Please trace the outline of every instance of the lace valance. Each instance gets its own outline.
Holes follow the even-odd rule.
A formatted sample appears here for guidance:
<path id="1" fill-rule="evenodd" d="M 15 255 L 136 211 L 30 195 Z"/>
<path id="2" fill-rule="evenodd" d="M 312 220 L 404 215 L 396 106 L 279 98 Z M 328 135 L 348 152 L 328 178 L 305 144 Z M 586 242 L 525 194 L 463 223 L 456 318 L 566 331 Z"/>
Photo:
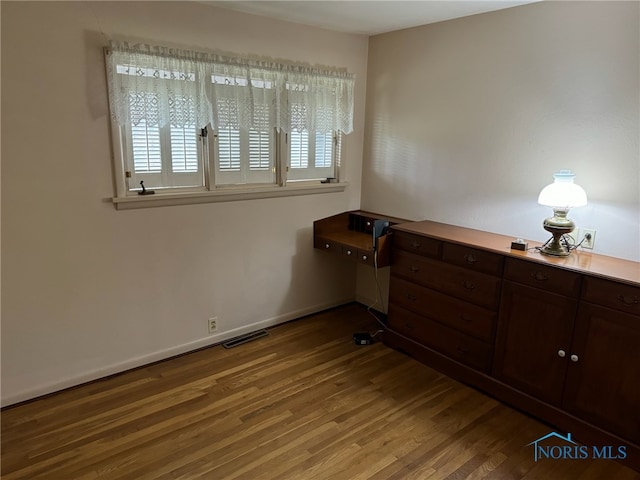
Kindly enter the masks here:
<path id="1" fill-rule="evenodd" d="M 143 120 L 149 124 L 164 126 L 168 124 L 179 127 L 192 126 L 201 128 L 209 124 L 218 128 L 276 128 L 282 131 L 316 131 L 325 133 L 336 130 L 349 134 L 353 129 L 353 104 L 354 74 L 303 66 L 226 56 L 217 54 L 189 51 L 149 45 L 134 45 L 124 42 L 111 42 L 107 56 L 107 67 L 111 114 L 119 125 L 138 124 Z"/>

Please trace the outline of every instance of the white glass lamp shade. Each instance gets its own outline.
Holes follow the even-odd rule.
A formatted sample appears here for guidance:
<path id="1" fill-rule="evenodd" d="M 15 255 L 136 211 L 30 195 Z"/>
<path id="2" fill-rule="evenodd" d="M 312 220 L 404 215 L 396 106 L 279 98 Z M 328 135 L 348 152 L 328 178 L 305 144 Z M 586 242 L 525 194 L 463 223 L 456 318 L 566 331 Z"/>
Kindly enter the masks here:
<path id="1" fill-rule="evenodd" d="M 568 208 L 583 206 L 587 204 L 587 195 L 583 188 L 573 182 L 575 175 L 569 170 L 562 170 L 554 175 L 554 183 L 547 185 L 540 193 L 538 199 L 538 203 L 545 206 L 570 209 Z"/>

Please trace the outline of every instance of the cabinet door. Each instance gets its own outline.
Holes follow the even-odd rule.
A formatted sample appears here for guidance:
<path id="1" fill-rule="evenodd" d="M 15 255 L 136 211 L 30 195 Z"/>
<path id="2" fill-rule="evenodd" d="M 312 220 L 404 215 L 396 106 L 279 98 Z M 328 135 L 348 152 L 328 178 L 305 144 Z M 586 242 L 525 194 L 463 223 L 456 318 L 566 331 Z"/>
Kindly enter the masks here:
<path id="1" fill-rule="evenodd" d="M 519 284 L 505 281 L 502 295 L 498 326 L 493 374 L 506 383 L 549 403 L 560 405 L 570 349 L 577 306 L 577 300 Z"/>
<path id="2" fill-rule="evenodd" d="M 640 445 L 640 317 L 585 303 L 581 303 L 576 325 L 567 378 L 567 383 L 563 408 L 574 414 L 630 441 Z"/>

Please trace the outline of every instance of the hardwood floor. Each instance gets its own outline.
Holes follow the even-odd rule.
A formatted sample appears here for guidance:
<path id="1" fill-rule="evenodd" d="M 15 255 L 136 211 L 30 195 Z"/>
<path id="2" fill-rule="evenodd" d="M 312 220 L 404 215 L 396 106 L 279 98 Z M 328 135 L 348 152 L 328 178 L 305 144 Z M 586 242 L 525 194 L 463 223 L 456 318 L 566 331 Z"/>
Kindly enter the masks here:
<path id="1" fill-rule="evenodd" d="M 377 326 L 362 306 L 352 304 L 271 329 L 269 336 L 229 350 L 217 346 L 88 384 L 2 411 L 2 480 L 41 479 L 67 480 L 94 479 L 249 479 L 253 480 L 292 479 L 372 480 L 445 479 L 639 479 L 639 474 L 609 460 L 533 460 L 533 449 L 528 444 L 552 429 L 379 343 L 369 346 L 355 346 L 351 338 L 354 331 L 373 331 Z"/>

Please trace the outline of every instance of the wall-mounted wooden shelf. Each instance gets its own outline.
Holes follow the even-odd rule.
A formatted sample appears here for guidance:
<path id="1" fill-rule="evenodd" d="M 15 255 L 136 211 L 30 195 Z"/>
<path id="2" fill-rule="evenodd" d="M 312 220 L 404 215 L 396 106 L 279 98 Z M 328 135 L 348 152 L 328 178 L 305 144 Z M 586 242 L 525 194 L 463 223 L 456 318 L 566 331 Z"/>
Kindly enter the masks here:
<path id="1" fill-rule="evenodd" d="M 376 220 L 388 221 L 390 225 L 407 222 L 406 220 L 364 211 L 357 210 L 342 213 L 329 217 L 314 221 L 314 247 L 332 253 L 340 255 L 347 259 L 369 265 L 374 265 L 374 257 L 377 253 L 377 267 L 389 266 L 391 246 L 390 237 L 388 232 L 377 238 L 377 252 L 374 243 L 373 228 Z"/>

